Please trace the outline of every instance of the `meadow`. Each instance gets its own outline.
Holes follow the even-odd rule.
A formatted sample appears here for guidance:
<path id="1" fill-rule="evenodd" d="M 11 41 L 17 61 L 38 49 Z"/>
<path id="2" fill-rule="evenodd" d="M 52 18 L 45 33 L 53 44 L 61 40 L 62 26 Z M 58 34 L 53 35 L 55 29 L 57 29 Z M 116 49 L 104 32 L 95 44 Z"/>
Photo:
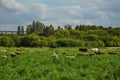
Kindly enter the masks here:
<path id="1" fill-rule="evenodd" d="M 87 56 L 80 56 L 76 55 L 79 53 L 83 53 L 78 50 L 80 48 L 22 48 L 24 47 L 18 48 L 10 48 L 0 47 L 0 50 L 6 50 L 6 52 L 0 52 L 0 80 L 120 80 L 120 48 L 100 48 L 100 51 L 102 51 L 106 54 L 101 55 Z M 19 49 L 20 49 L 22 53 L 21 54 L 16 56 L 17 57 L 12 57 L 9 55 Z M 51 56 L 55 51 L 58 56 L 58 58 L 56 59 L 52 58 Z M 75 59 L 73 59 L 65 58 L 66 55 L 75 56 Z M 109 54 L 109 52 L 116 53 L 118 54 Z M 67 54 L 63 55 L 63 53 L 65 50 Z M 93 53 L 90 49 L 88 52 L 89 53 Z M 6 55 L 6 58 L 3 58 L 4 55 Z"/>

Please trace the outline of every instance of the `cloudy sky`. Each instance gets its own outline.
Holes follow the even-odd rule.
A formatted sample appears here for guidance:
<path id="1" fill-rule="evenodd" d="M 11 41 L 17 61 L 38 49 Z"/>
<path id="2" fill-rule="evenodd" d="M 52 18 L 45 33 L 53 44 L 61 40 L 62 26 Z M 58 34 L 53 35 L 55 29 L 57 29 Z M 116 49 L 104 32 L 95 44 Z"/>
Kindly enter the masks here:
<path id="1" fill-rule="evenodd" d="M 25 26 L 32 23 L 33 20 L 37 20 L 47 25 L 53 24 L 56 28 L 59 25 L 63 27 L 65 24 L 69 24 L 73 26 L 73 27 L 77 25 L 78 24 L 88 24 L 93 25 L 91 24 L 98 25 L 102 25 L 106 27 L 108 26 L 112 26 L 116 27 L 120 26 L 120 0 L 0 0 L 0 30 L 16 30 L 18 25 L 23 25 Z"/>

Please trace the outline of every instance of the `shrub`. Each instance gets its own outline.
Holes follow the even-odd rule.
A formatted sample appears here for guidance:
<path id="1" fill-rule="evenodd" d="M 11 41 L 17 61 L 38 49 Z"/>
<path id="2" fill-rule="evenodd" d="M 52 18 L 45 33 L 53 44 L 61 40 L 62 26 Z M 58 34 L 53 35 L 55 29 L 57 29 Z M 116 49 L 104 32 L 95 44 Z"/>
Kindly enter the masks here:
<path id="1" fill-rule="evenodd" d="M 71 39 L 61 39 L 56 41 L 57 45 L 59 45 L 61 47 L 83 47 L 84 46 L 83 42 L 77 40 Z"/>
<path id="2" fill-rule="evenodd" d="M 6 35 L 3 35 L 1 38 L 0 43 L 1 41 L 0 45 L 6 47 L 11 47 L 15 46 L 15 43 L 11 37 Z"/>
<path id="3" fill-rule="evenodd" d="M 20 44 L 22 45 L 20 46 L 31 47 L 38 47 L 39 45 L 40 40 L 39 36 L 35 34 L 30 34 L 32 35 L 27 35 L 22 37 L 21 40 Z"/>

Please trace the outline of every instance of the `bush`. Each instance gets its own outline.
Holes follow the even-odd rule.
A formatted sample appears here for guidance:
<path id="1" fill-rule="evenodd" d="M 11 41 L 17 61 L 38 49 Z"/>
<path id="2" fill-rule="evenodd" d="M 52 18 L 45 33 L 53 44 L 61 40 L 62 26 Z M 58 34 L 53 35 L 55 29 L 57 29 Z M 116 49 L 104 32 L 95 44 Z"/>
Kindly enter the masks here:
<path id="1" fill-rule="evenodd" d="M 15 46 L 18 47 L 20 46 L 20 36 L 19 36 L 16 34 L 12 34 L 10 35 L 14 42 L 15 42 Z"/>
<path id="2" fill-rule="evenodd" d="M 0 46 L 8 47 L 12 47 L 15 46 L 15 43 L 11 37 L 6 35 L 3 35 L 2 37 L 1 35 Z"/>
<path id="3" fill-rule="evenodd" d="M 86 47 L 104 47 L 105 46 L 104 42 L 100 41 L 86 41 L 85 44 Z"/>
<path id="4" fill-rule="evenodd" d="M 48 46 L 52 48 L 56 48 L 60 46 L 55 43 L 57 42 L 50 42 L 49 41 Z"/>
<path id="5" fill-rule="evenodd" d="M 39 36 L 35 34 L 30 34 L 32 35 L 27 35 L 22 37 L 20 41 L 21 46 L 30 47 L 39 47 L 39 44 L 40 40 Z"/>
<path id="6" fill-rule="evenodd" d="M 61 47 L 83 47 L 84 45 L 85 44 L 81 41 L 70 39 L 61 39 L 56 41 L 57 45 L 59 45 Z"/>

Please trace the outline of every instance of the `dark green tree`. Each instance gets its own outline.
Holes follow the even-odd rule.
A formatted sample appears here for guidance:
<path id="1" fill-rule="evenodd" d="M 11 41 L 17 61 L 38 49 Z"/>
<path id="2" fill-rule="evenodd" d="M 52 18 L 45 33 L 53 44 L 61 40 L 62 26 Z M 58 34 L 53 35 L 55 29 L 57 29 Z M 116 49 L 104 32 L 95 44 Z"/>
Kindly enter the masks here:
<path id="1" fill-rule="evenodd" d="M 32 25 L 28 25 L 26 31 L 27 34 L 31 34 L 32 32 Z"/>
<path id="2" fill-rule="evenodd" d="M 36 22 L 34 20 L 32 23 L 32 31 L 35 32 L 36 32 Z"/>
<path id="3" fill-rule="evenodd" d="M 21 33 L 21 28 L 20 24 L 17 28 L 17 35 L 20 35 Z"/>
<path id="4" fill-rule="evenodd" d="M 49 25 L 51 26 L 46 26 L 46 28 L 44 30 L 44 35 L 47 37 L 54 34 L 54 29 L 53 25 Z"/>
<path id="5" fill-rule="evenodd" d="M 21 41 L 20 42 L 21 46 L 30 47 L 39 47 L 40 39 L 38 35 L 36 34 L 29 34 L 31 35 L 26 35 L 22 37 L 21 36 Z"/>
<path id="6" fill-rule="evenodd" d="M 7 47 L 11 47 L 15 46 L 15 44 L 13 40 L 10 36 L 6 35 L 4 35 L 1 37 L 1 41 L 0 42 L 1 42 L 1 46 Z"/>
<path id="7" fill-rule="evenodd" d="M 21 35 L 24 35 L 24 26 L 22 24 L 21 29 Z"/>
<path id="8" fill-rule="evenodd" d="M 64 27 L 65 29 L 70 31 L 73 30 L 71 25 L 67 24 L 69 25 L 65 25 Z"/>

